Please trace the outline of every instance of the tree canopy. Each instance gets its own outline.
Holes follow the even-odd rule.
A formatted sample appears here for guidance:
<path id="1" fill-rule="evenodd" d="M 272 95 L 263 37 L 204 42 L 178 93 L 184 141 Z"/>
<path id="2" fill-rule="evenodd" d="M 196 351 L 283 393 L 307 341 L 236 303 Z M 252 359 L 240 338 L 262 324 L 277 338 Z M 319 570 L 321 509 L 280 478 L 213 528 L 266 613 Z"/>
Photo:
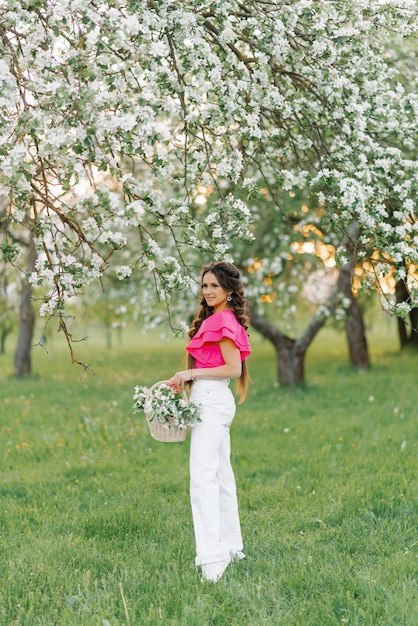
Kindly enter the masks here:
<path id="1" fill-rule="evenodd" d="M 412 35 L 418 25 L 416 0 L 337 1 L 229 0 L 130 0 L 49 0 L 11 0 L 0 3 L 0 199 L 5 208 L 2 248 L 6 259 L 20 267 L 25 231 L 32 233 L 37 251 L 36 270 L 29 272 L 28 280 L 42 291 L 41 314 L 51 315 L 62 310 L 65 298 L 81 292 L 91 280 L 99 280 L 111 263 L 120 279 L 129 278 L 134 268 L 154 277 L 156 291 L 167 299 L 173 291 L 190 286 L 189 268 L 196 263 L 196 254 L 218 258 L 233 257 L 237 239 L 252 241 L 258 216 L 257 200 L 260 190 L 266 190 L 272 213 L 280 216 L 280 224 L 291 224 L 281 204 L 282 193 L 304 190 L 315 197 L 321 209 L 322 226 L 335 235 L 341 263 L 353 222 L 356 226 L 353 244 L 358 261 L 367 261 L 374 282 L 394 267 L 397 279 L 406 277 L 405 266 L 418 263 L 418 230 L 416 209 L 418 186 L 416 150 L 418 97 L 413 86 L 402 81 L 388 42 Z M 409 301 L 391 305 L 403 315 L 418 302 L 418 288 L 411 276 Z M 277 246 L 268 257 L 273 263 L 286 229 L 275 226 Z"/>

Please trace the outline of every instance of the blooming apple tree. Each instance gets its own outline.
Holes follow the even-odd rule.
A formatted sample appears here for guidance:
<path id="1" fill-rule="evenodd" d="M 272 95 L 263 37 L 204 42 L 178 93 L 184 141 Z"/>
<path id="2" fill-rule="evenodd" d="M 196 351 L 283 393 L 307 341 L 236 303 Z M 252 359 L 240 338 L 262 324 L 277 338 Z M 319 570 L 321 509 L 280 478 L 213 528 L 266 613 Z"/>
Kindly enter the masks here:
<path id="1" fill-rule="evenodd" d="M 386 43 L 395 36 L 407 37 L 417 28 L 416 0 L 335 1 L 233 0 L 102 0 L 11 0 L 0 3 L 0 195 L 8 206 L 2 247 L 5 257 L 18 267 L 23 265 L 16 230 L 30 229 L 37 249 L 36 269 L 27 276 L 42 298 L 41 315 L 62 317 L 66 298 L 81 293 L 92 280 L 99 281 L 111 264 L 121 280 L 138 271 L 166 300 L 174 290 L 188 289 L 196 258 L 233 258 L 236 239 L 251 241 L 251 195 L 261 188 L 269 188 L 273 200 L 279 190 L 309 189 L 321 204 L 327 228 L 344 239 L 352 223 L 356 223 L 355 251 L 358 259 L 369 260 L 376 281 L 392 267 L 402 274 L 406 263 L 417 264 L 417 162 L 415 156 L 418 96 L 401 83 Z M 410 301 L 401 305 L 407 308 L 417 302 L 417 285 L 411 284 Z M 271 212 L 280 212 L 280 205 L 272 201 Z"/>

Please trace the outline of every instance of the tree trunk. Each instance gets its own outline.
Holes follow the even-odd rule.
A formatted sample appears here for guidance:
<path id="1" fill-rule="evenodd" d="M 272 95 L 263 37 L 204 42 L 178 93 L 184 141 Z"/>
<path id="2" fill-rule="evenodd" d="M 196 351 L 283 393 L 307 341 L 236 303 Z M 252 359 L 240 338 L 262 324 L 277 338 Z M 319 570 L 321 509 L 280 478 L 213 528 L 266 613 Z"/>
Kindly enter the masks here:
<path id="1" fill-rule="evenodd" d="M 277 368 L 277 379 L 280 385 L 287 386 L 293 386 L 304 382 L 305 376 L 304 362 L 306 351 L 308 346 L 304 347 L 300 340 L 290 338 L 283 333 L 270 322 L 257 314 L 254 309 L 250 306 L 250 318 L 251 324 L 255 329 L 273 344 L 276 350 Z"/>
<path id="2" fill-rule="evenodd" d="M 358 226 L 355 221 L 349 226 L 349 231 L 351 236 L 346 243 L 346 250 L 350 261 L 341 269 L 340 276 L 340 288 L 345 297 L 349 299 L 350 304 L 346 310 L 345 325 L 346 335 L 351 363 L 359 370 L 369 370 L 371 365 L 369 355 L 363 316 L 361 309 L 353 293 L 352 286 L 353 275 L 356 261 L 355 256 L 355 247 L 353 243 L 358 238 Z"/>
<path id="3" fill-rule="evenodd" d="M 277 356 L 278 378 L 279 384 L 286 386 L 294 386 L 303 383 L 305 380 L 305 358 L 308 345 L 304 349 L 299 341 L 285 336 L 281 344 L 281 348 L 277 352 Z"/>
<path id="4" fill-rule="evenodd" d="M 22 377 L 32 374 L 31 353 L 35 321 L 35 315 L 32 308 L 31 301 L 31 285 L 23 279 L 19 317 L 19 328 L 17 346 L 15 351 L 14 372 L 15 377 Z M 28 252 L 28 271 L 35 271 L 36 251 L 33 239 L 32 233 L 30 233 Z"/>
<path id="5" fill-rule="evenodd" d="M 351 302 L 346 312 L 345 324 L 347 341 L 349 350 L 349 356 L 352 364 L 359 370 L 367 370 L 371 367 L 369 356 L 368 347 L 365 330 L 365 326 L 362 312 L 355 298 L 352 293 L 350 298 Z"/>
<path id="6" fill-rule="evenodd" d="M 7 336 L 13 331 L 11 329 L 7 329 L 2 331 L 0 337 L 0 352 L 1 354 L 5 354 L 6 350 L 5 351 L 6 340 Z"/>
<path id="7" fill-rule="evenodd" d="M 411 329 L 410 338 L 410 344 L 412 348 L 418 349 L 418 308 L 413 308 L 410 312 Z"/>
<path id="8" fill-rule="evenodd" d="M 291 338 L 283 333 L 271 323 L 260 316 L 259 317 L 251 306 L 249 309 L 251 325 L 273 344 L 277 352 L 278 381 L 280 385 L 289 386 L 297 385 L 305 382 L 305 359 L 307 351 L 313 340 L 320 330 L 325 324 L 328 318 L 323 312 L 318 312 L 313 318 L 302 335 L 296 339 Z M 326 305 L 331 312 L 336 307 L 337 295 L 340 290 L 340 276 Z"/>
<path id="9" fill-rule="evenodd" d="M 418 308 L 412 308 L 409 314 L 409 323 L 402 318 L 398 316 L 397 319 L 399 340 L 401 349 L 412 347 L 418 349 Z M 396 303 L 408 302 L 410 298 L 410 294 L 405 280 L 399 280 L 396 284 Z M 408 333 L 408 325 L 411 331 Z"/>
<path id="10" fill-rule="evenodd" d="M 350 300 L 350 304 L 346 310 L 345 325 L 350 360 L 353 365 L 360 370 L 366 370 L 370 369 L 370 361 L 366 336 L 365 327 L 362 311 L 352 291 L 352 280 L 354 264 L 354 259 L 351 263 L 347 264 L 341 272 L 341 290 L 345 297 Z"/>
<path id="11" fill-rule="evenodd" d="M 112 328 L 110 324 L 106 324 L 106 346 L 109 351 L 112 347 Z"/>
<path id="12" fill-rule="evenodd" d="M 398 333 L 400 344 L 401 349 L 405 348 L 409 344 L 409 339 L 407 331 L 407 327 L 404 319 L 397 316 Z M 398 280 L 396 284 L 396 288 L 395 290 L 397 303 L 405 302 L 408 297 L 408 291 L 404 280 Z"/>

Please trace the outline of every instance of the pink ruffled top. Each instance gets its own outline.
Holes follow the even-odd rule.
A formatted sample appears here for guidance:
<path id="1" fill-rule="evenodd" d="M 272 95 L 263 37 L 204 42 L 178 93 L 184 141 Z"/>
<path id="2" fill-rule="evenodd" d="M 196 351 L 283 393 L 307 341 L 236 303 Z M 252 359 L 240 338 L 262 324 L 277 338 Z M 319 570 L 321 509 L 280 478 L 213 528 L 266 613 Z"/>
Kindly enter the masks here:
<path id="1" fill-rule="evenodd" d="M 250 355 L 250 345 L 248 336 L 245 329 L 237 320 L 233 311 L 229 309 L 224 310 L 213 314 L 204 320 L 197 333 L 190 341 L 186 348 L 195 360 L 195 368 L 207 368 L 220 366 L 225 364 L 219 344 L 220 341 L 225 338 L 231 339 L 240 351 L 241 361 L 243 361 Z"/>

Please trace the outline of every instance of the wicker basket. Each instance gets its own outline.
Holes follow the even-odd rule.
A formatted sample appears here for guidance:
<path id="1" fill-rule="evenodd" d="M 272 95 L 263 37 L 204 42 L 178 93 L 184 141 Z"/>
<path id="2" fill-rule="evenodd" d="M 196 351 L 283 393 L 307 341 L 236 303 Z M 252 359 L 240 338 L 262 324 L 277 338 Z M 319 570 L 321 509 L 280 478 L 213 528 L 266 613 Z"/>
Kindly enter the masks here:
<path id="1" fill-rule="evenodd" d="M 187 434 L 187 428 L 180 428 L 173 423 L 170 423 L 169 425 L 158 422 L 150 421 L 147 411 L 144 408 L 144 410 L 151 435 L 154 439 L 160 442 L 180 442 L 185 441 Z M 169 382 L 164 380 L 156 382 L 148 391 L 145 400 L 145 407 L 155 388 L 164 383 Z M 188 397 L 185 391 L 183 389 L 183 396 L 186 402 L 188 402 Z"/>

